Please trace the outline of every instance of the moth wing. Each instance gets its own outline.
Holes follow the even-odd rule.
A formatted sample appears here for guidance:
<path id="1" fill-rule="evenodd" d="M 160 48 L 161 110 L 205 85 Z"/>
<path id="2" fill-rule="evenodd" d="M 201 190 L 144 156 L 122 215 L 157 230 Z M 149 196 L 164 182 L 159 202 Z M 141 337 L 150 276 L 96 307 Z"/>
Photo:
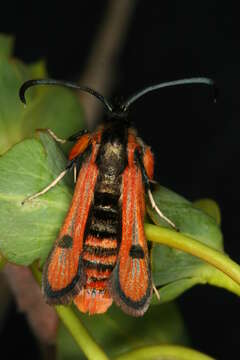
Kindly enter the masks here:
<path id="1" fill-rule="evenodd" d="M 150 264 L 147 243 L 144 232 L 145 195 L 145 191 L 140 168 L 135 163 L 133 166 L 129 166 L 124 170 L 122 178 L 122 237 L 117 262 L 110 279 L 109 288 L 114 301 L 127 313 L 134 316 L 142 316 L 148 307 L 151 299 L 152 289 L 152 284 Z"/>
<path id="2" fill-rule="evenodd" d="M 70 208 L 55 244 L 48 258 L 43 271 L 43 290 L 47 302 L 51 304 L 60 304 L 69 303 L 74 295 L 78 293 L 84 281 L 84 273 L 81 261 L 81 254 L 83 246 L 83 242 L 84 234 L 90 208 L 94 193 L 94 189 L 97 178 L 98 172 L 96 165 L 89 156 L 83 163 L 79 173 L 72 201 Z"/>

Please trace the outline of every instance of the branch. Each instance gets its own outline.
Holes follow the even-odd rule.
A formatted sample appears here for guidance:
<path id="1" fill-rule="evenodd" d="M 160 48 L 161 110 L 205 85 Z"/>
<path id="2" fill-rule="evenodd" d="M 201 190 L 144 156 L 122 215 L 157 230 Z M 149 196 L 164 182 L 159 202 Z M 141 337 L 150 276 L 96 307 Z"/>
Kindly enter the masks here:
<path id="1" fill-rule="evenodd" d="M 118 56 L 122 48 L 126 35 L 132 14 L 135 8 L 136 0 L 109 0 L 107 11 L 95 40 L 87 62 L 87 66 L 82 77 L 80 79 L 79 83 L 93 88 L 106 96 L 109 95 L 114 84 Z M 91 130 L 94 124 L 96 119 L 101 115 L 102 107 L 94 98 L 83 93 L 79 93 L 79 98 L 85 110 L 88 126 Z"/>
<path id="2" fill-rule="evenodd" d="M 54 343 L 56 335 L 58 321 L 56 313 L 53 307 L 51 307 L 45 303 L 39 286 L 36 282 L 31 272 L 27 267 L 10 264 L 7 263 L 3 271 L 7 277 L 12 293 L 13 293 L 19 310 L 25 314 L 34 333 L 41 343 L 50 344 Z"/>

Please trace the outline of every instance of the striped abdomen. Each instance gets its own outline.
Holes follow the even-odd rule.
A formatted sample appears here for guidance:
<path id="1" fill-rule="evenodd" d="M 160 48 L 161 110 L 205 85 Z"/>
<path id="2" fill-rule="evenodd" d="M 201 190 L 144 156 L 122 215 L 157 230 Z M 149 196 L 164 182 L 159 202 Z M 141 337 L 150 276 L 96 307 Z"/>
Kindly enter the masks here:
<path id="1" fill-rule="evenodd" d="M 92 207 L 90 211 L 88 225 L 86 229 L 86 237 L 84 241 L 82 256 L 84 271 L 86 278 L 85 285 L 81 292 L 74 300 L 74 301 L 81 311 L 92 313 L 100 313 L 105 312 L 112 303 L 112 299 L 109 293 L 107 286 L 108 280 L 116 263 L 117 256 L 119 245 L 121 229 L 121 219 L 119 206 L 120 188 L 119 183 L 116 187 L 116 182 L 112 186 L 104 184 L 104 182 L 98 182 L 95 193 Z"/>

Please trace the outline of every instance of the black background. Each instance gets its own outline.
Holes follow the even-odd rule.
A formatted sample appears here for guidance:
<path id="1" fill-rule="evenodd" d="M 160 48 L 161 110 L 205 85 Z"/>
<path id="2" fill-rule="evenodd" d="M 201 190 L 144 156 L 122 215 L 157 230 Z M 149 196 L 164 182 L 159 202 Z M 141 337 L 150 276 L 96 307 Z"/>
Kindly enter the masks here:
<path id="1" fill-rule="evenodd" d="M 239 137 L 240 133 L 239 108 L 240 45 L 239 12 L 235 1 L 150 1 L 139 0 L 131 22 L 124 48 L 119 58 L 118 71 L 113 94 L 127 96 L 148 85 L 164 81 L 196 76 L 207 76 L 215 79 L 219 92 L 217 104 L 213 104 L 212 93 L 207 86 L 195 86 L 170 88 L 151 95 L 136 103 L 131 115 L 140 134 L 148 144 L 151 144 L 156 160 L 156 178 L 164 185 L 191 200 L 204 197 L 214 198 L 220 205 L 222 213 L 222 226 L 225 239 L 225 249 L 232 259 L 240 263 L 239 192 Z M 62 5 L 57 1 L 16 1 L 1 3 L 0 31 L 16 35 L 15 55 L 28 63 L 43 58 L 47 59 L 48 70 L 51 77 L 75 81 L 83 70 L 93 39 L 106 7 L 107 1 L 67 1 Z M 192 341 L 192 346 L 219 359 L 239 359 L 239 301 L 237 297 L 223 290 L 207 286 L 199 286 L 186 293 L 178 300 Z M 27 359 L 30 353 L 28 338 L 22 328 L 28 328 L 20 314 L 10 317 L 4 336 L 4 343 L 7 348 L 7 336 L 20 339 Z"/>

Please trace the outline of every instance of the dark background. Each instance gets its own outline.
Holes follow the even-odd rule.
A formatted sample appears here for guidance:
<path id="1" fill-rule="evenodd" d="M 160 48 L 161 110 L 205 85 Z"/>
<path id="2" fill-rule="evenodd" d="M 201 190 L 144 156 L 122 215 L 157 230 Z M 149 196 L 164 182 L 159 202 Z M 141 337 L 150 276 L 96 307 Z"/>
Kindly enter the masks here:
<path id="1" fill-rule="evenodd" d="M 211 90 L 205 86 L 195 86 L 170 88 L 148 96 L 144 100 L 137 102 L 131 114 L 133 121 L 146 142 L 151 145 L 156 157 L 156 177 L 162 184 L 191 200 L 206 197 L 214 198 L 220 205 L 222 213 L 222 227 L 225 239 L 225 249 L 232 259 L 240 263 L 239 190 L 239 136 L 240 132 L 239 107 L 240 43 L 239 12 L 235 1 L 149 1 L 139 0 L 131 22 L 126 41 L 119 58 L 114 94 L 126 96 L 148 85 L 164 81 L 196 76 L 207 76 L 215 79 L 219 92 L 218 102 L 214 105 Z M 61 5 L 58 1 L 40 2 L 15 0 L 1 3 L 0 31 L 16 35 L 16 46 L 15 55 L 29 63 L 44 57 L 47 61 L 50 77 L 76 81 L 83 70 L 96 31 L 104 13 L 107 1 L 68 1 Z M 192 346 L 219 359 L 238 359 L 240 325 L 239 320 L 239 299 L 226 291 L 208 286 L 199 286 L 184 294 L 178 301 L 192 339 Z M 8 347 L 7 337 L 18 337 L 21 331 L 21 347 L 25 347 L 26 357 L 30 356 L 29 339 L 23 317 L 14 310 L 3 336 L 3 344 Z"/>

